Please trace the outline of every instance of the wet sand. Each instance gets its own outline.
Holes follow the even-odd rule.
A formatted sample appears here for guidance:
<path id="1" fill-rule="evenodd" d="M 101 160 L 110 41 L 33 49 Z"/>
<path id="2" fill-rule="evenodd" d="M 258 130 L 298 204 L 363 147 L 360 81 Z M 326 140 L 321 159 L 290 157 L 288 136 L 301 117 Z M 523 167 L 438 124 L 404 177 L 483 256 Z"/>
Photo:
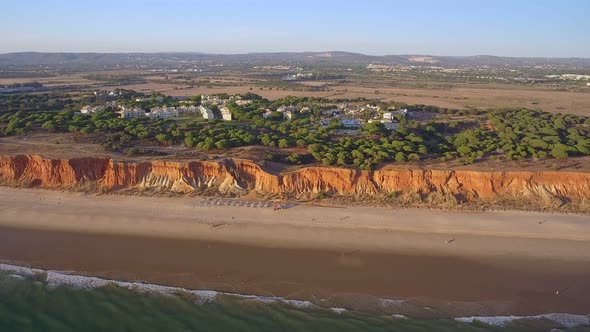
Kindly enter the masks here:
<path id="1" fill-rule="evenodd" d="M 258 207 L 213 206 L 199 199 L 178 198 L 144 198 L 121 196 L 94 196 L 37 190 L 0 189 L 0 260 L 47 269 L 67 270 L 115 279 L 147 282 L 192 288 L 310 300 L 332 306 L 370 308 L 377 298 L 404 299 L 435 308 L 435 312 L 449 314 L 460 308 L 484 315 L 513 314 L 517 315 L 562 312 L 586 314 L 590 312 L 590 232 L 587 216 L 559 215 L 528 213 L 474 213 L 356 208 L 339 209 L 299 206 L 280 211 Z"/>

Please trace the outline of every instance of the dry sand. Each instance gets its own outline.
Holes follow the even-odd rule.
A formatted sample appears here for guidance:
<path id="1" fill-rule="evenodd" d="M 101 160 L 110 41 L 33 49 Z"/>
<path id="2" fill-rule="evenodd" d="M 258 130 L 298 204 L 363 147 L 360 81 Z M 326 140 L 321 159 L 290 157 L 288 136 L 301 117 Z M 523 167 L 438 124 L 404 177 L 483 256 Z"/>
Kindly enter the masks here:
<path id="1" fill-rule="evenodd" d="M 370 296 L 421 301 L 446 313 L 458 310 L 445 301 L 475 302 L 486 305 L 467 305 L 460 311 L 472 314 L 534 314 L 550 312 L 590 313 L 590 219 L 586 216 L 514 212 L 465 213 L 424 210 L 394 210 L 382 208 L 330 208 L 297 206 L 275 212 L 271 207 L 248 207 L 254 203 L 218 200 L 211 201 L 195 198 L 151 198 L 120 196 L 96 196 L 39 190 L 0 188 L 0 259 L 45 268 L 73 270 L 88 274 L 127 280 L 141 280 L 178 286 L 326 301 L 340 306 L 350 294 L 365 294 L 356 300 Z"/>
<path id="2" fill-rule="evenodd" d="M 251 208 L 244 202 L 228 199 L 177 198 L 106 195 L 99 196 L 34 189 L 17 189 L 0 187 L 0 225 L 105 233 L 162 236 L 177 238 L 216 240 L 249 244 L 289 247 L 346 248 L 352 247 L 380 251 L 416 250 L 441 254 L 475 255 L 507 253 L 531 256 L 561 255 L 561 257 L 577 257 L 590 260 L 590 253 L 572 251 L 571 239 L 583 246 L 590 240 L 589 216 L 524 212 L 454 212 L 434 210 L 400 210 L 366 207 L 337 208 L 297 205 L 278 211 L 269 208 Z M 566 246 L 555 245 L 540 251 L 533 247 L 507 246 L 496 246 L 495 242 L 510 242 L 516 239 L 529 241 L 538 240 L 550 240 L 554 243 L 568 242 Z M 417 241 L 412 237 L 424 237 L 440 238 L 443 244 L 451 238 L 467 238 L 448 247 L 432 240 Z M 480 243 L 478 238 L 486 238 L 495 245 L 486 246 L 487 241 Z M 223 227 L 223 232 L 211 231 Z M 467 243 L 472 239 L 476 240 L 471 244 Z"/>

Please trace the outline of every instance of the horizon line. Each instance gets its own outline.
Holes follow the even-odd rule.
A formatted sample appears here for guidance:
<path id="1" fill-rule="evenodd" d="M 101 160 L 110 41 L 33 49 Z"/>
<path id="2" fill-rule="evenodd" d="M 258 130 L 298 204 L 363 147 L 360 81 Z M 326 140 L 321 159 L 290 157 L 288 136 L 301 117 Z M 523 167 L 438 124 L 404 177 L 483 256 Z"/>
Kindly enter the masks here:
<path id="1" fill-rule="evenodd" d="M 374 57 L 401 56 L 417 56 L 440 57 L 486 57 L 509 58 L 549 59 L 590 59 L 590 56 L 586 57 L 578 56 L 510 56 L 486 54 L 460 55 L 440 55 L 413 53 L 387 54 L 376 55 L 350 51 L 340 51 L 336 50 L 326 51 L 268 51 L 246 52 L 230 52 L 226 53 L 220 52 L 182 51 L 106 51 L 102 52 L 98 51 L 29 51 L 13 51 L 0 53 L 0 55 L 18 54 L 25 53 L 48 54 L 190 54 L 213 55 L 225 55 L 229 56 L 234 55 L 274 54 L 293 54 L 312 53 L 316 54 L 327 53 L 344 53 Z"/>

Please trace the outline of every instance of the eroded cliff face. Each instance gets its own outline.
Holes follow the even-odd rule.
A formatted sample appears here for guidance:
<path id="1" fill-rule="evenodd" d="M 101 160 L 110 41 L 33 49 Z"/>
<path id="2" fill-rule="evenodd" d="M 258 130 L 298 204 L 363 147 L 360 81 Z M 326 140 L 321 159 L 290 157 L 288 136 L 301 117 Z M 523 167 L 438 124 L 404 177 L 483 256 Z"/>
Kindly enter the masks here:
<path id="1" fill-rule="evenodd" d="M 0 156 L 0 180 L 6 183 L 22 183 L 47 188 L 74 186 L 87 181 L 91 181 L 108 190 L 143 188 L 176 192 L 188 192 L 207 189 L 224 193 L 242 194 L 253 191 L 260 194 L 271 194 L 301 197 L 313 197 L 318 191 L 352 197 L 365 197 L 383 195 L 391 193 L 416 193 L 422 195 L 437 193 L 454 196 L 466 200 L 507 196 L 528 196 L 540 198 L 557 197 L 564 200 L 590 199 L 590 173 L 545 171 L 541 172 L 519 171 L 486 172 L 457 170 L 417 170 L 413 169 L 365 171 L 338 168 L 312 167 L 302 168 L 287 174 L 275 175 L 266 172 L 253 162 L 242 160 L 228 160 L 221 162 L 174 162 L 164 161 L 142 162 L 120 162 L 102 158 L 77 158 L 65 160 L 46 159 L 39 156 L 20 156 Z"/>
<path id="2" fill-rule="evenodd" d="M 52 187 L 71 186 L 83 181 L 98 181 L 104 176 L 110 159 L 100 158 L 76 158 L 64 160 L 45 159 L 39 156 L 30 156 L 18 155 L 16 156 L 4 156 L 0 157 L 0 180 L 28 182 L 33 186 Z"/>

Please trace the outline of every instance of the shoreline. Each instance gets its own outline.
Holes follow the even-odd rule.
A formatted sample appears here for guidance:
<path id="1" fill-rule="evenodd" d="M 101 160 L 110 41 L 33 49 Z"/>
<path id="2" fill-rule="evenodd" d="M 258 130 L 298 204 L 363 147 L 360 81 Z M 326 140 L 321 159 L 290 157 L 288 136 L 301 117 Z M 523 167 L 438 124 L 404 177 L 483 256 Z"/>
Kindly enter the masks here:
<path id="1" fill-rule="evenodd" d="M 120 280 L 144 280 L 150 283 L 196 289 L 207 289 L 265 296 L 273 295 L 298 300 L 329 300 L 336 304 L 351 303 L 360 307 L 372 307 L 375 298 L 409 299 L 444 312 L 459 310 L 457 306 L 445 307 L 445 303 L 469 303 L 468 310 L 460 309 L 470 316 L 484 316 L 485 309 L 492 315 L 534 315 L 553 312 L 590 314 L 590 284 L 586 281 L 590 275 L 590 224 L 585 216 L 521 212 L 458 212 L 357 207 L 337 209 L 297 206 L 274 212 L 272 207 L 212 206 L 197 198 L 162 198 L 106 195 L 102 196 L 32 189 L 15 189 L 0 187 L 0 260 L 54 270 L 78 271 L 82 274 Z"/>
<path id="2" fill-rule="evenodd" d="M 291 306 L 298 308 L 311 310 L 318 309 L 329 310 L 339 315 L 352 309 L 337 307 L 328 307 L 322 304 L 273 296 L 261 296 L 245 294 L 231 293 L 209 290 L 197 290 L 163 285 L 107 279 L 90 276 L 78 275 L 71 272 L 38 269 L 30 267 L 0 263 L 0 273 L 13 273 L 8 276 L 18 276 L 38 279 L 38 275 L 44 275 L 45 280 L 40 280 L 51 289 L 58 287 L 68 287 L 79 290 L 95 289 L 112 285 L 142 294 L 159 295 L 171 295 L 178 296 L 196 305 L 200 305 L 220 301 L 219 297 L 228 296 L 247 301 L 258 301 L 265 304 L 274 303 Z M 494 326 L 502 327 L 519 320 L 548 320 L 567 328 L 573 328 L 590 324 L 590 315 L 562 313 L 542 313 L 542 314 L 518 316 L 453 316 L 437 315 L 437 319 L 453 319 L 459 322 L 469 323 L 482 322 Z M 409 312 L 408 308 L 404 308 L 404 300 L 378 299 L 380 305 L 378 315 L 383 316 L 388 315 L 395 319 L 419 318 L 415 316 L 408 316 L 398 313 L 402 311 Z M 433 319 L 432 308 L 426 307 L 419 308 L 415 307 L 414 311 L 425 313 Z M 414 306 L 410 303 L 407 303 L 407 307 Z"/>

